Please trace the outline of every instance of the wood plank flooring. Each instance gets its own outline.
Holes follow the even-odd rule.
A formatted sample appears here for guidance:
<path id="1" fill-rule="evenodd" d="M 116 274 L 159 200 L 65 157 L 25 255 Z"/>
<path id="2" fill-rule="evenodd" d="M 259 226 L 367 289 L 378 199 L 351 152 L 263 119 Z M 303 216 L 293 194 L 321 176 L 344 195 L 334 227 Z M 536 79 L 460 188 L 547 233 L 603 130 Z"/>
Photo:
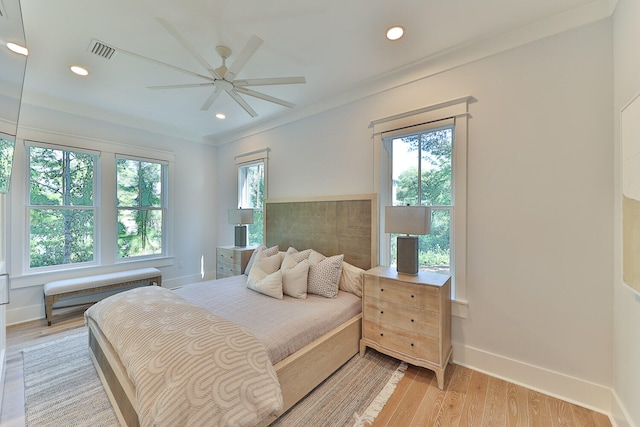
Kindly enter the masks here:
<path id="1" fill-rule="evenodd" d="M 612 427 L 608 416 L 584 408 L 470 369 L 452 363 L 446 370 L 444 391 L 438 388 L 435 375 L 432 371 L 410 365 L 395 391 L 372 425 L 374 427 L 425 427 L 436 426 L 467 427 L 594 427 Z"/>
<path id="2" fill-rule="evenodd" d="M 437 388 L 437 381 L 432 371 L 410 365 L 395 391 L 373 424 L 374 427 L 427 427 L 431 426 L 474 427 L 508 427 L 515 426 L 546 427 L 612 427 L 607 416 L 469 369 L 452 363 L 447 369 L 445 377 L 445 390 Z M 7 331 L 7 374 L 0 423 L 2 427 L 24 427 L 24 386 L 22 349 L 74 333 L 84 326 L 82 315 L 75 315 L 58 321 L 48 328 L 43 320 L 10 326 Z"/>

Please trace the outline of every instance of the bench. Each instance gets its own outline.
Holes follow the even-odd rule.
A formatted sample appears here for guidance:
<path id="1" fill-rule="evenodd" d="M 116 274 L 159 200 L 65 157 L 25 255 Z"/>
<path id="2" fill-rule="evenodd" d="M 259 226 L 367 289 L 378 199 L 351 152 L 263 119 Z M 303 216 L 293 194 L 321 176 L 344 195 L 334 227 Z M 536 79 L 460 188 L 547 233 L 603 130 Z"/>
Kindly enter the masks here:
<path id="1" fill-rule="evenodd" d="M 44 284 L 45 311 L 47 323 L 50 327 L 53 319 L 53 305 L 59 300 L 82 295 L 142 284 L 154 285 L 161 286 L 162 277 L 159 269 L 155 268 L 143 268 L 138 269 L 84 277 L 48 282 Z M 88 307 L 94 303 L 81 303 L 83 304 L 68 305 L 60 308 L 79 307 L 79 306 Z"/>

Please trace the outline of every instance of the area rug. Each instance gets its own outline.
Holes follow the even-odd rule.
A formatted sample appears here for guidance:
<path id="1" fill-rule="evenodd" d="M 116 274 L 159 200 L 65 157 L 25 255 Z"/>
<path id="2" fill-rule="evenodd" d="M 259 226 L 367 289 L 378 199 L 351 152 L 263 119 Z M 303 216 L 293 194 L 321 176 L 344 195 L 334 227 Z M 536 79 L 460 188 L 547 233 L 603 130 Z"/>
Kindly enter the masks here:
<path id="1" fill-rule="evenodd" d="M 23 351 L 25 393 L 25 423 L 27 427 L 46 426 L 82 426 L 103 427 L 120 425 L 88 353 L 88 339 L 86 331 L 22 350 Z"/>
<path id="2" fill-rule="evenodd" d="M 52 426 L 103 427 L 119 425 L 117 419 L 88 353 L 87 335 L 86 331 L 23 350 L 25 391 L 25 418 L 27 427 Z M 361 426 L 371 422 L 382 408 L 406 369 L 406 364 L 372 350 L 368 350 L 364 358 L 356 355 L 304 399 L 271 425 L 281 427 L 316 426 Z"/>

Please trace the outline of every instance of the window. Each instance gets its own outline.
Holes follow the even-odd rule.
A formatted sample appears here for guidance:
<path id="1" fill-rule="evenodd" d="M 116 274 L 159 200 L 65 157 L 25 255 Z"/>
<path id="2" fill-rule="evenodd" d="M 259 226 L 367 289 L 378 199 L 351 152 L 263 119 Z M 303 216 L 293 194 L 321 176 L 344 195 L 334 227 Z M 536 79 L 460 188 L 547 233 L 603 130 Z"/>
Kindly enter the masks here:
<path id="1" fill-rule="evenodd" d="M 165 167 L 162 163 L 150 161 L 119 157 L 116 161 L 117 203 L 117 224 L 118 236 L 117 243 L 118 259 L 126 258 L 164 254 L 164 223 L 166 207 L 164 193 Z"/>
<path id="2" fill-rule="evenodd" d="M 431 234 L 420 238 L 420 262 L 422 268 L 447 273 L 452 277 L 452 314 L 466 318 L 468 311 L 466 298 L 466 195 L 469 104 L 476 101 L 471 95 L 374 120 L 369 125 L 373 129 L 374 153 L 374 189 L 379 195 L 380 229 L 379 262 L 384 265 L 390 265 L 395 262 L 395 240 L 384 233 L 384 206 L 403 204 L 416 204 L 432 206 Z"/>
<path id="3" fill-rule="evenodd" d="M 247 163 L 238 164 L 238 207 L 243 208 L 250 208 L 254 209 L 253 218 L 254 222 L 248 226 L 248 245 L 257 245 L 263 243 L 264 239 L 263 231 L 264 229 L 264 211 L 265 189 L 265 162 L 263 158 L 259 160 Z"/>
<path id="4" fill-rule="evenodd" d="M 419 236 L 419 270 L 450 274 L 451 258 L 451 219 L 453 215 L 452 194 L 452 154 L 454 126 L 432 129 L 388 138 L 385 142 L 390 148 L 392 162 L 391 167 L 391 205 L 430 206 L 432 210 L 431 231 L 428 235 Z M 395 247 L 397 234 L 390 236 L 390 264 L 395 265 L 397 252 Z"/>
<path id="5" fill-rule="evenodd" d="M 11 173 L 12 169 L 13 155 L 15 143 L 15 137 L 6 134 L 0 133 L 0 193 L 7 193 L 9 190 Z"/>
<path id="6" fill-rule="evenodd" d="M 91 153 L 40 146 L 29 146 L 29 197 L 28 201 L 29 223 L 29 268 L 48 267 L 91 262 L 95 260 L 95 230 L 96 212 L 95 197 L 97 156 Z"/>

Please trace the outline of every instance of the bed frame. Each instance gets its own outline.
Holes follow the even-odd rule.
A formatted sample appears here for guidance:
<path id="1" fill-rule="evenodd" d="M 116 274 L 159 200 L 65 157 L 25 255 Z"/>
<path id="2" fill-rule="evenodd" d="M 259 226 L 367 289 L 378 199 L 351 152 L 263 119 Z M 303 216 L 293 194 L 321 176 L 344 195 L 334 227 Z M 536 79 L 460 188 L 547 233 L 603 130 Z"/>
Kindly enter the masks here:
<path id="1" fill-rule="evenodd" d="M 279 245 L 284 251 L 290 246 L 300 249 L 312 248 L 328 256 L 343 254 L 346 262 L 367 270 L 377 264 L 377 200 L 375 194 L 363 195 L 305 199 L 269 200 L 265 202 L 265 241 L 268 246 Z M 359 342 L 361 335 L 361 315 L 358 315 L 276 364 L 275 368 L 283 394 L 285 411 L 293 406 L 342 365 L 359 352 Z M 138 426 L 136 395 L 134 388 L 111 345 L 93 322 L 89 320 L 89 348 L 92 359 L 121 424 L 129 426 Z M 263 426 L 270 425 L 277 417 L 272 417 L 264 421 Z"/>

